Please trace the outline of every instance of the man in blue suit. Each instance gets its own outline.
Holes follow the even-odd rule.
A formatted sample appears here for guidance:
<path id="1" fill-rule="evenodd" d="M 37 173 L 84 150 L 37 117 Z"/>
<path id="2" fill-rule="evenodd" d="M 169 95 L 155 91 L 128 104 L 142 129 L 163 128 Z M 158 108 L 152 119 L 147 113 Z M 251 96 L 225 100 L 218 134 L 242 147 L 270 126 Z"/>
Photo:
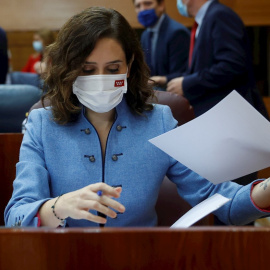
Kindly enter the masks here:
<path id="1" fill-rule="evenodd" d="M 0 27 L 0 84 L 4 84 L 5 83 L 8 70 L 8 56 L 7 52 L 8 48 L 7 43 L 7 39 L 5 31 Z"/>
<path id="2" fill-rule="evenodd" d="M 233 90 L 236 90 L 260 112 L 267 117 L 267 113 L 260 95 L 256 89 L 248 37 L 243 23 L 236 13 L 226 6 L 221 4 L 216 0 L 178 0 L 177 5 L 179 12 L 184 16 L 194 17 L 198 25 L 195 36 L 195 43 L 188 71 L 180 77 L 173 80 L 168 84 L 167 90 L 185 96 L 190 102 L 194 109 L 196 116 L 199 116 L 214 106 Z"/>
<path id="3" fill-rule="evenodd" d="M 178 78 L 173 79 L 168 85 L 167 91 L 173 92 L 186 97 L 194 109 L 195 115 L 199 116 L 214 106 L 226 96 L 234 89 L 240 93 L 245 99 L 267 118 L 268 118 L 267 112 L 260 95 L 255 86 L 255 80 L 254 76 L 248 37 L 243 23 L 236 13 L 226 6 L 221 4 L 216 0 L 177 0 L 177 6 L 181 15 L 190 17 L 194 17 L 198 26 L 195 32 L 195 43 L 193 51 L 190 55 L 188 71 Z M 257 172 L 234 180 L 240 184 L 248 184 L 257 177 Z"/>
<path id="4" fill-rule="evenodd" d="M 145 55 L 146 61 L 151 71 L 151 78 L 158 87 L 159 90 L 166 90 L 166 84 L 172 79 L 177 77 L 187 69 L 187 65 L 189 45 L 189 30 L 181 24 L 170 18 L 165 12 L 165 0 L 133 0 L 138 19 L 141 24 L 146 27 L 146 30 L 142 33 L 141 42 Z"/>

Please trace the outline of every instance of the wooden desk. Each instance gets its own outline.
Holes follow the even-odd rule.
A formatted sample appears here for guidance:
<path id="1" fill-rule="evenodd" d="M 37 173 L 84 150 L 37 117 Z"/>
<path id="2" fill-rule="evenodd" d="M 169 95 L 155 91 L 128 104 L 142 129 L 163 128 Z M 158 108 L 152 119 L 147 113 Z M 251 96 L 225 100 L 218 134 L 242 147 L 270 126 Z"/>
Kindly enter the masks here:
<path id="1" fill-rule="evenodd" d="M 270 253 L 270 228 L 240 227 L 193 227 L 188 229 L 151 228 L 83 229 L 48 229 L 44 228 L 32 229 L 28 228 L 22 229 L 12 229 L 4 228 L 0 229 L 0 269 L 25 269 L 29 270 L 68 269 L 162 269 L 168 270 L 175 269 L 197 269 L 201 270 L 224 269 L 229 270 L 238 269 L 269 269 L 268 261 L 267 259 Z"/>
<path id="2" fill-rule="evenodd" d="M 11 197 L 13 189 L 13 181 L 15 177 L 16 172 L 15 167 L 19 159 L 19 151 L 23 136 L 23 134 L 17 133 L 0 133 L 0 187 L 1 185 L 0 192 L 0 226 L 4 224 L 3 213 L 6 206 L 8 202 Z"/>

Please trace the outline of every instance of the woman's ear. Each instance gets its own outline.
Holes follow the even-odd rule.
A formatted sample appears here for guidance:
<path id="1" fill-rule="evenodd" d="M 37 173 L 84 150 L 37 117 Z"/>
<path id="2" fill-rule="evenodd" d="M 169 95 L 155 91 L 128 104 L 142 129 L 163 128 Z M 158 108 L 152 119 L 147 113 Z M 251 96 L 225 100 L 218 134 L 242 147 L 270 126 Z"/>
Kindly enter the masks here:
<path id="1" fill-rule="evenodd" d="M 131 67 L 134 60 L 134 56 L 133 54 L 129 64 L 128 65 L 127 78 L 129 78 Z"/>

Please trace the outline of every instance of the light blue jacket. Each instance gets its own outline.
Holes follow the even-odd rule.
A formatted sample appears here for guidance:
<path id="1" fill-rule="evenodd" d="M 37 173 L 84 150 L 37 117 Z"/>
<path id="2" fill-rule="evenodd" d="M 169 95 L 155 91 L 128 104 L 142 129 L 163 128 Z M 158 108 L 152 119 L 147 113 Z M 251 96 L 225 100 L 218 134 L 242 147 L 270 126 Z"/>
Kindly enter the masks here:
<path id="1" fill-rule="evenodd" d="M 179 194 L 193 206 L 215 193 L 219 193 L 233 199 L 215 212 L 220 220 L 229 224 L 243 224 L 268 214 L 257 209 L 250 200 L 250 185 L 243 187 L 231 182 L 220 184 L 215 186 L 178 162 L 153 145 L 148 140 L 174 128 L 177 124 L 168 106 L 155 105 L 154 110 L 146 113 L 146 117 L 133 114 L 124 99 L 117 107 L 117 116 L 108 136 L 104 165 L 102 161 L 102 153 L 99 138 L 95 129 L 82 113 L 76 123 L 65 125 L 60 125 L 51 120 L 51 111 L 43 109 L 33 110 L 30 115 L 20 151 L 20 159 L 18 163 L 13 195 L 5 210 L 5 222 L 8 227 L 19 223 L 23 226 L 37 226 L 37 220 L 36 215 L 41 205 L 46 201 L 62 194 L 82 188 L 90 184 L 102 181 L 110 185 L 122 185 L 122 192 L 119 201 L 126 207 L 126 211 L 115 219 L 108 218 L 106 226 L 118 227 L 123 226 L 155 226 L 157 222 L 155 206 L 159 190 L 163 179 L 166 174 L 178 187 Z M 70 227 L 79 226 L 98 226 L 97 224 L 84 220 L 75 220 L 68 218 L 67 223 Z"/>

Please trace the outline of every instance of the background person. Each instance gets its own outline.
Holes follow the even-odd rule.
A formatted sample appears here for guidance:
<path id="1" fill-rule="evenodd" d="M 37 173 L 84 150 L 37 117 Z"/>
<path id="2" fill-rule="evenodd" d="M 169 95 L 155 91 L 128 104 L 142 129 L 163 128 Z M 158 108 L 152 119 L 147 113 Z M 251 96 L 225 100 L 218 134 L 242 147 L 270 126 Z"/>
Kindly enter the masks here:
<path id="1" fill-rule="evenodd" d="M 199 116 L 214 106 L 233 90 L 235 90 L 240 94 L 268 119 L 267 112 L 260 95 L 256 88 L 248 37 L 243 23 L 237 14 L 225 5 L 221 4 L 216 0 L 177 0 L 177 6 L 180 14 L 184 16 L 194 17 L 197 25 L 195 32 L 195 43 L 193 52 L 190 56 L 190 63 L 188 71 L 181 77 L 176 78 L 168 83 L 167 91 L 173 92 L 186 97 L 194 108 L 195 115 Z"/>
<path id="2" fill-rule="evenodd" d="M 133 1 L 138 18 L 138 21 L 147 29 L 142 33 L 141 42 L 144 52 L 146 61 L 151 71 L 151 83 L 155 82 L 156 88 L 158 90 L 166 90 L 166 84 L 172 79 L 179 76 L 180 73 L 186 71 L 187 67 L 189 44 L 189 32 L 186 27 L 170 18 L 165 12 L 165 0 L 133 0 Z"/>
<path id="3" fill-rule="evenodd" d="M 32 44 L 35 51 L 35 53 L 31 55 L 30 56 L 26 64 L 22 69 L 22 72 L 27 72 L 41 74 L 41 70 L 40 66 L 43 59 L 44 53 L 45 48 L 49 45 L 53 43 L 55 40 L 54 34 L 51 30 L 46 28 L 42 28 L 33 35 L 33 42 Z"/>
<path id="4" fill-rule="evenodd" d="M 9 66 L 8 63 L 8 43 L 6 34 L 4 30 L 0 27 L 0 84 L 5 84 L 8 71 Z"/>
<path id="5" fill-rule="evenodd" d="M 235 90 L 240 94 L 263 115 L 268 119 L 268 114 L 263 102 L 262 98 L 256 88 L 248 36 L 243 23 L 236 13 L 226 6 L 220 3 L 216 0 L 178 0 L 177 5 L 179 12 L 182 16 L 195 17 L 194 32 L 195 44 L 189 59 L 189 69 L 183 75 L 170 81 L 167 87 L 167 91 L 182 95 L 188 99 L 194 110 L 196 116 L 199 116 L 213 107 L 232 91 Z M 246 184 L 250 182 L 257 177 L 257 172 L 236 179 L 237 183 Z"/>
<path id="6" fill-rule="evenodd" d="M 28 60 L 25 66 L 23 67 L 21 72 L 12 72 L 10 78 L 11 76 L 11 84 L 28 84 L 33 85 L 38 87 L 42 87 L 43 83 L 40 79 L 40 75 L 44 72 L 46 68 L 45 63 L 43 63 L 44 51 L 48 45 L 53 43 L 55 39 L 54 34 L 51 30 L 46 28 L 42 28 L 36 32 L 33 36 L 33 43 L 32 43 L 35 53 L 29 56 Z"/>
<path id="7" fill-rule="evenodd" d="M 270 214 L 267 210 L 270 206 L 270 179 L 255 182 L 247 186 L 243 186 L 230 182 L 214 185 L 172 158 L 149 142 L 148 140 L 175 128 L 177 124 L 168 106 L 150 104 L 146 102 L 154 93 L 148 83 L 149 76 L 140 45 L 132 28 L 121 14 L 111 9 L 92 7 L 72 17 L 62 28 L 55 43 L 48 48 L 46 83 L 48 90 L 43 99 L 49 99 L 52 107 L 33 110 L 30 114 L 20 152 L 20 160 L 18 164 L 13 194 L 5 210 L 5 222 L 7 226 L 43 226 L 56 227 L 60 225 L 73 227 L 98 226 L 98 223 L 113 227 L 130 226 L 155 226 L 157 222 L 155 207 L 160 187 L 165 175 L 177 185 L 179 194 L 193 206 L 216 193 L 233 199 L 215 212 L 224 223 L 240 225 Z"/>

